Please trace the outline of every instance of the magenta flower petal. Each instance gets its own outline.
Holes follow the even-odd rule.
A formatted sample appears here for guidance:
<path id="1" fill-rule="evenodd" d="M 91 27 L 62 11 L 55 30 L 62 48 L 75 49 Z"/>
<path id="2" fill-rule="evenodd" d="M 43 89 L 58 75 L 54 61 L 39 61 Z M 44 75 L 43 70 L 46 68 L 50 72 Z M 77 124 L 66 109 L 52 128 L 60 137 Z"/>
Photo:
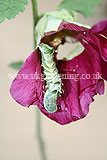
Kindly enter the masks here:
<path id="1" fill-rule="evenodd" d="M 70 123 L 70 122 L 78 120 L 85 117 L 88 114 L 89 110 L 89 104 L 93 102 L 93 97 L 97 94 L 103 94 L 104 92 L 104 81 L 101 79 L 95 79 L 93 76 L 93 74 L 98 74 L 96 73 L 100 71 L 100 64 L 99 67 L 97 63 L 98 60 L 97 55 L 98 53 L 93 50 L 93 56 L 90 60 L 90 57 L 92 53 L 91 47 L 90 51 L 87 47 L 87 50 L 86 50 L 80 55 L 71 60 L 67 61 L 58 61 L 57 63 L 57 67 L 59 71 L 60 74 L 64 76 L 65 75 L 69 77 L 68 79 L 62 79 L 64 85 L 63 87 L 64 93 L 58 98 L 57 103 L 58 107 L 59 107 L 58 111 L 52 114 L 48 113 L 42 105 L 39 106 L 39 107 L 42 112 L 43 113 L 50 118 L 55 121 L 62 125 Z M 83 76 L 88 75 L 88 78 Z M 97 65 L 96 69 L 95 67 L 94 64 L 95 65 Z M 99 59 L 100 61 L 100 57 L 99 55 Z M 71 75 L 71 79 L 70 77 Z M 90 75 L 90 79 L 89 77 Z"/>
<path id="2" fill-rule="evenodd" d="M 80 112 L 79 109 L 79 99 L 78 101 L 79 93 L 79 85 L 78 83 L 80 82 L 73 80 L 68 79 L 70 80 L 65 79 L 67 80 L 63 80 L 64 87 L 63 88 L 64 92 L 61 96 L 61 97 L 58 98 L 57 103 L 58 108 L 57 112 L 56 112 L 52 114 L 48 113 L 45 109 L 44 107 L 40 106 L 39 107 L 42 112 L 43 113 L 50 118 L 55 121 L 62 125 L 67 124 L 73 121 L 81 118 Z M 60 73 L 66 74 L 70 74 L 72 73 L 73 75 L 73 72 L 68 72 L 62 71 Z M 72 84 L 72 88 L 71 86 Z M 68 89 L 69 87 L 69 91 Z"/>
<path id="3" fill-rule="evenodd" d="M 100 43 L 101 53 L 102 58 L 106 63 L 107 61 L 107 39 L 101 36 L 97 36 L 98 40 L 99 38 Z"/>
<path id="4" fill-rule="evenodd" d="M 101 66 L 102 68 L 102 78 L 104 78 L 107 82 L 107 63 L 106 62 L 102 60 Z"/>
<path id="5" fill-rule="evenodd" d="M 86 29 L 79 26 L 78 25 L 65 22 L 62 22 L 58 29 L 58 31 L 60 31 L 64 29 L 67 30 L 80 31 L 85 31 Z"/>
<path id="6" fill-rule="evenodd" d="M 46 116 L 62 125 L 70 123 L 70 122 L 78 120 L 85 117 L 89 111 L 89 106 L 94 100 L 94 96 L 98 94 L 104 94 L 104 82 L 103 78 L 107 81 L 107 39 L 103 36 L 107 36 L 107 20 L 95 24 L 91 29 L 87 29 L 71 23 L 63 22 L 60 25 L 57 32 L 50 32 L 45 34 L 41 41 L 45 43 L 50 44 L 49 42 L 59 31 L 64 39 L 63 31 L 69 30 L 70 36 L 74 37 L 76 41 L 80 41 L 85 48 L 83 52 L 78 56 L 69 61 L 65 61 L 61 60 L 56 62 L 58 70 L 61 75 L 63 84 L 63 93 L 58 97 L 57 102 L 58 110 L 54 113 L 48 113 L 44 106 L 43 99 L 44 95 L 43 94 L 43 87 L 45 82 L 40 79 L 32 79 L 31 77 L 27 79 L 22 79 L 22 74 L 28 74 L 28 76 L 32 74 L 40 75 L 43 73 L 41 65 L 41 57 L 39 56 L 38 49 L 31 54 L 27 59 L 17 75 L 21 75 L 21 78 L 16 77 L 12 84 L 10 91 L 12 96 L 16 101 L 22 105 L 27 107 L 30 105 L 38 105 L 39 108 Z M 63 79 L 63 75 L 71 77 Z M 65 42 L 65 41 L 61 43 L 63 44 Z"/>
<path id="7" fill-rule="evenodd" d="M 103 37 L 98 35 L 99 36 L 97 36 L 100 42 L 100 46 L 101 52 L 100 51 L 102 59 L 101 61 L 102 73 L 102 79 L 103 77 L 106 81 L 107 79 L 107 39 Z"/>
<path id="8" fill-rule="evenodd" d="M 89 32 L 93 34 L 98 34 L 96 35 L 101 34 L 107 37 L 107 20 L 102 20 L 104 21 L 101 21 L 96 24 L 91 28 Z"/>
<path id="9" fill-rule="evenodd" d="M 85 34 L 83 33 L 80 34 L 81 39 L 82 38 L 89 43 L 99 50 L 101 56 L 103 60 L 107 62 L 107 38 L 102 35 L 96 34 L 98 35 L 94 35 L 97 33 L 93 34 L 91 33 L 89 29 L 89 32 L 85 32 Z M 105 30 L 105 32 L 107 32 L 106 29 L 107 31 L 107 27 Z"/>
<path id="10" fill-rule="evenodd" d="M 13 82 L 10 89 L 10 92 L 12 96 L 16 101 L 17 102 L 23 106 L 27 107 L 35 102 L 36 102 L 35 104 L 39 101 L 42 95 L 41 96 L 42 84 L 41 79 L 38 79 L 38 77 L 36 81 L 36 78 L 35 80 L 34 73 L 36 77 L 37 73 L 39 75 L 41 75 L 41 72 L 40 59 L 38 55 L 38 50 L 36 50 L 30 55 L 22 66 L 17 76 Z"/>

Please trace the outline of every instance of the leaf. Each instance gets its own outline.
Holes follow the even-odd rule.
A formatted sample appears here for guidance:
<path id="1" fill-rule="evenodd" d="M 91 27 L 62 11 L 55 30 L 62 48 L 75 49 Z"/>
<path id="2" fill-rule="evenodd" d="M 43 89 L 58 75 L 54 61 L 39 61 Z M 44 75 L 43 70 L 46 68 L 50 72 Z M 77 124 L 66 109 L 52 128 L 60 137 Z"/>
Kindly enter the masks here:
<path id="1" fill-rule="evenodd" d="M 12 69 L 19 70 L 20 69 L 24 62 L 22 61 L 18 61 L 20 62 L 14 62 L 10 64 L 9 63 L 9 67 L 14 68 Z"/>
<path id="2" fill-rule="evenodd" d="M 59 8 L 57 9 L 66 8 L 68 10 L 73 10 L 82 14 L 86 17 L 91 16 L 94 14 L 94 8 L 97 6 L 101 5 L 101 0 L 63 0 L 59 6 Z"/>
<path id="3" fill-rule="evenodd" d="M 28 0 L 0 0 L 0 23 L 7 19 L 11 19 L 16 17 L 15 16 L 21 12 L 23 12 L 25 9 L 25 5 L 29 4 L 28 3 Z"/>

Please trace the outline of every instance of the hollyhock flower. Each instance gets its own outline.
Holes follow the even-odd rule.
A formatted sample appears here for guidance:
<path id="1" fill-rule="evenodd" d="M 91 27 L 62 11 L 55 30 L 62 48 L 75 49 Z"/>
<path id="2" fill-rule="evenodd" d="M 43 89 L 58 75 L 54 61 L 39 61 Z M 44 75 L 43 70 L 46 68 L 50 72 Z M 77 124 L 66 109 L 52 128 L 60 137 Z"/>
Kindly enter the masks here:
<path id="1" fill-rule="evenodd" d="M 44 94 L 46 91 L 46 80 L 39 78 L 43 73 L 42 61 L 41 52 L 38 46 L 35 51 L 28 57 L 18 73 L 17 77 L 14 80 L 11 86 L 10 91 L 11 95 L 15 100 L 17 102 L 21 105 L 27 107 L 31 105 L 37 105 L 43 114 L 44 114 L 51 119 L 63 125 L 83 118 L 88 114 L 89 110 L 89 105 L 94 101 L 93 97 L 98 94 L 100 95 L 104 93 L 104 81 L 103 79 L 107 80 L 107 24 L 107 20 L 99 22 L 90 29 L 88 29 L 75 23 L 65 22 L 67 21 L 62 21 L 57 29 L 58 30 L 46 32 L 41 38 L 40 43 L 44 43 L 54 48 L 55 49 L 54 58 L 58 72 L 61 76 L 61 79 L 63 84 L 62 89 L 63 91 L 57 99 L 56 104 L 57 102 L 57 111 L 54 113 L 50 113 L 45 109 L 44 104 Z M 56 56 L 56 52 L 59 45 L 72 40 L 72 38 L 81 43 L 84 47 L 84 51 L 70 60 L 57 60 Z M 63 75 L 69 76 L 69 78 L 64 78 Z M 96 74 L 98 77 L 96 78 Z M 65 53 L 66 55 L 66 50 Z"/>

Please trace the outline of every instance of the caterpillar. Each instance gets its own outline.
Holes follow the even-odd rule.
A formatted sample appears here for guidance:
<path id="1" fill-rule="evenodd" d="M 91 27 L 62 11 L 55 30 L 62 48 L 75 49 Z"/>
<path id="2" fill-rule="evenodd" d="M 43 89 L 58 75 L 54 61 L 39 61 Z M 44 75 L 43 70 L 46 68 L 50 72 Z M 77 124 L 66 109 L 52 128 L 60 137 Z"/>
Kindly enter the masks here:
<path id="1" fill-rule="evenodd" d="M 47 44 L 42 43 L 38 45 L 39 48 L 41 52 L 42 58 L 42 64 L 44 71 L 43 71 L 45 76 L 46 84 L 46 93 L 44 95 L 44 106 L 46 110 L 50 113 L 55 113 L 57 110 L 57 105 L 56 103 L 57 99 L 62 92 L 61 93 L 62 87 L 62 83 L 59 73 L 58 75 L 58 71 L 56 67 L 56 63 L 54 61 L 54 48 L 47 45 Z"/>

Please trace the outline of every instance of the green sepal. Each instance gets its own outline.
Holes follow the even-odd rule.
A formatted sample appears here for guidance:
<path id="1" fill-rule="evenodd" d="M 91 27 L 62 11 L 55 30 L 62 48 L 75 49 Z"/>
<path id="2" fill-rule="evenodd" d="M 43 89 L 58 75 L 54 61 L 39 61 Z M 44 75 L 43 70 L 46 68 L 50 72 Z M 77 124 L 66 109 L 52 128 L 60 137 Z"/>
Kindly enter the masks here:
<path id="1" fill-rule="evenodd" d="M 67 22 L 72 22 L 77 21 L 77 16 L 76 12 L 71 10 L 69 11 L 63 8 L 59 10 L 57 10 L 46 14 L 48 14 L 48 15 L 58 19 L 60 19 Z"/>
<path id="2" fill-rule="evenodd" d="M 40 40 L 46 32 L 57 31 L 62 21 L 71 22 L 76 22 L 77 18 L 76 17 L 76 12 L 72 11 L 67 11 L 66 9 L 62 9 L 60 10 L 54 11 L 46 13 L 38 22 L 37 26 L 35 28 L 37 43 L 38 44 L 39 44 Z"/>
<path id="3" fill-rule="evenodd" d="M 57 31 L 59 27 L 63 20 L 64 21 L 70 23 L 72 23 L 85 28 L 89 29 L 91 27 L 83 24 L 78 23 L 77 21 L 76 12 L 75 12 L 71 10 L 69 11 L 65 9 L 61 9 L 59 10 L 58 10 L 46 13 L 38 22 L 37 26 L 35 28 L 36 38 L 34 38 L 38 41 L 35 43 L 39 44 L 41 39 L 44 35 L 46 32 Z"/>

